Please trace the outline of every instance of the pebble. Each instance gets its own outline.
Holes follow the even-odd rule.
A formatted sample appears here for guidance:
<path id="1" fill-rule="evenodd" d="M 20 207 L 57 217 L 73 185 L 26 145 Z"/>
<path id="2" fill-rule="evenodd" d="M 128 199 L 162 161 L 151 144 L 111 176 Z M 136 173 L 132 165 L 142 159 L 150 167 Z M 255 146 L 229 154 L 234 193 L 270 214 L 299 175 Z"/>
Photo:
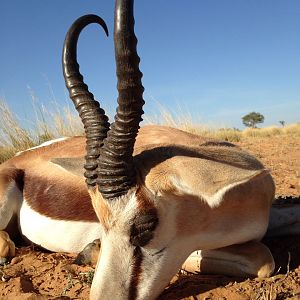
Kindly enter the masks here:
<path id="1" fill-rule="evenodd" d="M 3 274 L 1 277 L 1 281 L 3 282 L 7 282 L 9 279 L 9 277 Z"/>

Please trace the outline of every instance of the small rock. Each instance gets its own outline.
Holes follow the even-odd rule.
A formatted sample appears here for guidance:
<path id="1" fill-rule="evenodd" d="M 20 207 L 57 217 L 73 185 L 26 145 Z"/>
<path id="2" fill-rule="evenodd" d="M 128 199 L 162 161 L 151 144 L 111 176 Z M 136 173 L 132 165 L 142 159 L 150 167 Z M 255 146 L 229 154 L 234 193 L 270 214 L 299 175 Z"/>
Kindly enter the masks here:
<path id="1" fill-rule="evenodd" d="M 6 275 L 4 273 L 1 277 L 1 281 L 3 282 L 7 282 L 9 279 L 10 278 Z"/>

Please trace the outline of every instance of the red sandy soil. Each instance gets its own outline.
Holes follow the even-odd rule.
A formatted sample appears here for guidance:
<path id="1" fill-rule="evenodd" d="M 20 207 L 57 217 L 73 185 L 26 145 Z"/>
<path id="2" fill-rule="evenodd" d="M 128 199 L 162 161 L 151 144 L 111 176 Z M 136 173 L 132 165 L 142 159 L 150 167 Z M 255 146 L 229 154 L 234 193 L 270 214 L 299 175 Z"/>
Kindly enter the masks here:
<path id="1" fill-rule="evenodd" d="M 173 279 L 172 284 L 166 288 L 160 299 L 220 299 L 246 300 L 270 299 L 300 299 L 300 236 L 298 237 L 288 237 L 267 240 L 263 241 L 270 247 L 276 262 L 276 274 L 270 278 L 264 279 L 235 278 L 217 275 L 206 275 L 194 274 L 186 275 L 180 274 Z M 76 255 L 57 253 L 50 253 L 39 251 L 30 246 L 17 249 L 17 256 L 7 265 L 0 268 L 0 299 L 22 300 L 27 299 L 88 299 L 89 289 L 93 272 L 93 268 L 89 266 L 79 266 L 72 263 Z M 276 183 L 277 190 L 276 196 L 300 196 L 300 137 L 281 137 L 247 139 L 237 144 L 255 155 L 271 170 Z"/>

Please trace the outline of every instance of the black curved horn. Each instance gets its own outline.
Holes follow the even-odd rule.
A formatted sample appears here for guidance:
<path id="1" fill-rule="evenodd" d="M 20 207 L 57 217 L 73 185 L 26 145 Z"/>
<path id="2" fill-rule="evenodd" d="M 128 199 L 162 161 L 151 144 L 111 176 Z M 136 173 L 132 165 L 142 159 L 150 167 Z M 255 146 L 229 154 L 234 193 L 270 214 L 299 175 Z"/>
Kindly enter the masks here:
<path id="1" fill-rule="evenodd" d="M 115 55 L 117 70 L 118 86 L 118 106 L 115 121 L 112 125 L 103 146 L 100 151 L 100 160 L 98 160 L 98 177 L 97 181 L 100 191 L 104 198 L 108 199 L 112 199 L 125 194 L 136 184 L 136 174 L 132 157 L 135 140 L 143 112 L 142 108 L 144 103 L 143 96 L 144 89 L 141 82 L 142 74 L 139 69 L 139 64 L 140 60 L 136 50 L 137 40 L 134 31 L 133 0 L 116 0 L 115 11 L 114 37 L 115 51 Z"/>
<path id="2" fill-rule="evenodd" d="M 86 141 L 86 149 L 87 153 L 85 157 L 86 161 L 84 167 L 86 171 L 85 174 L 86 182 L 88 186 L 93 186 L 96 184 L 97 174 L 97 160 L 99 156 L 100 148 L 103 144 L 103 140 L 106 136 L 110 125 L 103 109 L 101 109 L 99 103 L 94 98 L 93 94 L 89 92 L 88 87 L 84 82 L 79 70 L 79 65 L 77 62 L 77 44 L 79 36 L 83 28 L 92 23 L 97 23 L 102 27 L 108 36 L 108 29 L 103 19 L 95 15 L 85 15 L 76 20 L 69 29 L 65 39 L 62 58 L 63 70 L 66 86 L 69 91 L 70 96 L 79 114 L 84 126 L 87 140 Z"/>

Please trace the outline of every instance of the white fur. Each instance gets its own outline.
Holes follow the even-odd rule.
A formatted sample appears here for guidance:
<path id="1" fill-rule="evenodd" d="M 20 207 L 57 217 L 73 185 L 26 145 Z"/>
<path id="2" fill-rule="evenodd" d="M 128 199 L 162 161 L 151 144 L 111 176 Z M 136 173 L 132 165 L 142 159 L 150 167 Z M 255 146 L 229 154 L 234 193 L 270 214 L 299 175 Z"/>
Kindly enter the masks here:
<path id="1" fill-rule="evenodd" d="M 27 151 L 29 151 L 39 148 L 48 146 L 55 143 L 63 141 L 69 139 L 69 137 L 61 137 L 63 138 L 59 138 L 45 142 L 37 146 L 27 149 L 23 151 L 17 152 L 15 156 L 18 156 Z"/>
<path id="2" fill-rule="evenodd" d="M 109 219 L 110 225 L 110 229 L 107 233 L 103 233 L 101 241 L 101 256 L 96 268 L 90 294 L 90 299 L 110 299 L 113 294 L 113 299 L 119 300 L 128 298 L 128 290 L 131 278 L 130 274 L 132 274 L 133 253 L 134 247 L 130 244 L 128 234 L 130 226 L 130 221 L 135 215 L 137 208 L 137 203 L 135 193 L 137 188 L 132 188 L 127 194 L 116 199 L 110 203 L 110 207 L 112 214 Z"/>
<path id="3" fill-rule="evenodd" d="M 100 238 L 101 234 L 101 225 L 97 222 L 88 222 L 56 220 L 50 218 L 42 215 L 30 208 L 25 199 L 24 200 L 20 212 L 20 226 L 22 234 L 32 242 L 49 250 L 57 252 L 63 252 L 78 253 L 89 243 L 96 239 Z"/>

